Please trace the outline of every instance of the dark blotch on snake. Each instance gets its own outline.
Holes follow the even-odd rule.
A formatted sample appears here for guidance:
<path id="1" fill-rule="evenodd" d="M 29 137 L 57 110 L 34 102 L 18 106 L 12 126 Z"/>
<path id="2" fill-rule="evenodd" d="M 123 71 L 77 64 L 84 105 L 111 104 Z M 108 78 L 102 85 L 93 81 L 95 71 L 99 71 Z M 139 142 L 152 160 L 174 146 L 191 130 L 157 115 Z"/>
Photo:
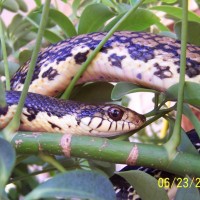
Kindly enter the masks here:
<path id="1" fill-rule="evenodd" d="M 192 78 L 200 74 L 200 65 L 197 61 L 193 60 L 192 60 L 189 58 L 187 58 L 186 61 L 186 73 L 188 77 Z M 180 65 L 180 61 L 176 61 L 175 64 Z M 180 68 L 178 68 L 177 71 L 177 73 L 180 73 Z"/>
<path id="2" fill-rule="evenodd" d="M 120 68 L 122 67 L 121 61 L 125 58 L 127 57 L 125 56 L 119 56 L 115 53 L 113 54 L 111 54 L 108 59 L 108 61 L 110 61 L 113 66 Z"/>
<path id="3" fill-rule="evenodd" d="M 24 113 L 22 114 L 26 116 L 29 121 L 32 121 L 36 118 L 38 111 L 28 108 L 27 109 L 28 114 Z"/>
<path id="4" fill-rule="evenodd" d="M 173 76 L 172 72 L 170 71 L 170 67 L 168 66 L 161 66 L 157 63 L 155 63 L 154 66 L 155 67 L 157 68 L 157 71 L 153 72 L 155 73 L 153 74 L 161 79 L 169 78 Z"/>
<path id="5" fill-rule="evenodd" d="M 46 78 L 47 76 L 48 80 L 54 80 L 54 78 L 58 75 L 59 75 L 56 69 L 54 69 L 51 67 L 41 75 L 43 76 L 41 77 Z"/>
<path id="6" fill-rule="evenodd" d="M 8 106 L 4 106 L 6 107 L 0 107 L 0 115 L 4 115 L 5 116 L 7 114 L 8 110 Z"/>
<path id="7" fill-rule="evenodd" d="M 132 43 L 131 42 L 129 47 L 128 45 L 128 51 L 132 59 L 136 60 L 140 60 L 146 62 L 149 60 L 153 59 L 155 57 L 154 54 L 154 49 L 146 46 Z"/>
<path id="8" fill-rule="evenodd" d="M 87 57 L 88 52 L 89 54 L 89 49 L 88 51 L 81 53 L 82 52 L 77 53 L 74 57 L 75 61 L 77 64 L 81 64 L 86 61 Z"/>
<path id="9" fill-rule="evenodd" d="M 54 128 L 58 128 L 60 131 L 61 129 L 62 128 L 57 125 L 49 121 L 48 122 L 54 130 Z"/>
<path id="10" fill-rule="evenodd" d="M 140 73 L 138 73 L 136 77 L 141 80 L 142 78 L 142 74 Z"/>

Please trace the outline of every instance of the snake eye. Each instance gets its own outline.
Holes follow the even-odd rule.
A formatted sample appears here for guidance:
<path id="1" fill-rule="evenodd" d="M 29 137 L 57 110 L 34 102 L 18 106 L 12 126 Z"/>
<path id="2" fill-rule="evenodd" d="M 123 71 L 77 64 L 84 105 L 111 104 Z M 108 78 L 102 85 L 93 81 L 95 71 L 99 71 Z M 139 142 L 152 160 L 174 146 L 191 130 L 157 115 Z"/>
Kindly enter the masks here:
<path id="1" fill-rule="evenodd" d="M 120 109 L 115 107 L 112 107 L 108 109 L 108 114 L 111 119 L 115 121 L 121 120 L 122 117 L 124 113 L 124 111 Z"/>

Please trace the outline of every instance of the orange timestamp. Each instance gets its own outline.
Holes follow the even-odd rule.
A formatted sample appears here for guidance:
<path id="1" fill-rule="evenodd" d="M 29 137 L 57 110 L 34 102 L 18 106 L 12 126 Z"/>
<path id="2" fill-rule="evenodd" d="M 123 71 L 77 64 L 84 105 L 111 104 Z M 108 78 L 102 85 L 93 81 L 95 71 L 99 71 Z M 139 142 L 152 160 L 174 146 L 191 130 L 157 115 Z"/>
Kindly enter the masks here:
<path id="1" fill-rule="evenodd" d="M 158 181 L 158 187 L 161 188 L 170 188 L 174 186 L 175 184 L 177 188 L 189 188 L 193 187 L 200 188 L 200 178 L 194 178 L 194 177 L 190 179 L 191 178 L 185 177 L 183 178 L 179 177 L 175 177 L 174 176 L 173 181 L 169 178 L 159 178 Z"/>

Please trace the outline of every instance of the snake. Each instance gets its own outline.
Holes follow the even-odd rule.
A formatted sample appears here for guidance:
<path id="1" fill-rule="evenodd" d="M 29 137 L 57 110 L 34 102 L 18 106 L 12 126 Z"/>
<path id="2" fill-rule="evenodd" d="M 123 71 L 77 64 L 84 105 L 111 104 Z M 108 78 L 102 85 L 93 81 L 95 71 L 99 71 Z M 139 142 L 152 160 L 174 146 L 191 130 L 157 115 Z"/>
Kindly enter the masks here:
<path id="1" fill-rule="evenodd" d="M 107 34 L 106 32 L 96 32 L 75 36 L 51 45 L 41 50 L 38 56 L 33 75 L 29 88 L 29 92 L 27 96 L 21 116 L 20 130 L 47 132 L 55 132 L 106 137 L 118 135 L 140 128 L 145 122 L 145 116 L 138 113 L 130 109 L 114 104 L 99 103 L 90 104 L 78 102 L 60 100 L 55 97 L 64 91 L 88 57 Z M 110 37 L 95 57 L 90 63 L 87 69 L 79 79 L 77 84 L 99 81 L 113 82 L 126 81 L 163 92 L 173 85 L 179 82 L 180 70 L 180 55 L 181 41 L 164 36 L 145 32 L 117 31 Z M 30 60 L 21 66 L 13 76 L 11 80 L 11 91 L 6 91 L 6 107 L 0 107 L 0 129 L 4 128 L 12 118 L 16 110 L 25 81 L 29 68 Z M 186 57 L 186 71 L 185 80 L 193 82 L 200 83 L 200 47 L 191 44 L 187 44 Z"/>

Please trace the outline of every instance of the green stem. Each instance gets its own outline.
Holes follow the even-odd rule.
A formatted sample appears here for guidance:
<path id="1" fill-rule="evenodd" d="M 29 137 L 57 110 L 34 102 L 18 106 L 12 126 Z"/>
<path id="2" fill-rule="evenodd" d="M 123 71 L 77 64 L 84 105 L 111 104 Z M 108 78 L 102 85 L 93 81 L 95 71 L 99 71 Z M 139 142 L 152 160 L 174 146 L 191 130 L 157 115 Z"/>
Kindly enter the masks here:
<path id="1" fill-rule="evenodd" d="M 154 93 L 154 109 L 157 110 L 158 109 L 159 97 L 159 93 Z"/>
<path id="2" fill-rule="evenodd" d="M 172 157 L 176 156 L 176 149 L 179 144 L 180 144 L 181 136 L 181 123 L 183 106 L 184 94 L 185 75 L 186 65 L 186 57 L 187 37 L 187 29 L 188 9 L 188 1 L 186 0 L 181 1 L 183 2 L 182 6 L 183 6 L 182 20 L 181 39 L 181 51 L 180 70 L 179 87 L 178 94 L 177 109 L 177 113 L 174 130 L 173 129 L 173 133 L 169 141 L 164 145 L 166 148 L 171 158 L 174 158 Z"/>
<path id="3" fill-rule="evenodd" d="M 2 23 L 3 23 L 1 17 L 0 18 L 0 32 L 1 44 L 3 57 L 4 63 L 5 74 L 6 80 L 6 90 L 10 90 L 10 77 L 8 63 L 7 54 L 6 47 L 5 38 L 4 31 Z"/>
<path id="4" fill-rule="evenodd" d="M 19 104 L 18 104 L 16 112 L 13 118 L 7 127 L 2 131 L 4 135 L 4 136 L 7 140 L 11 140 L 11 139 L 13 136 L 13 132 L 14 132 L 19 128 L 20 122 L 20 118 L 21 114 L 24 104 L 25 100 L 28 90 L 32 77 L 37 59 L 40 48 L 41 43 L 43 34 L 45 29 L 48 17 L 49 8 L 51 0 L 46 0 L 43 9 L 42 16 L 39 29 L 38 32 L 35 48 L 32 55 L 31 60 L 29 67 L 23 90 L 21 94 Z"/>
<path id="5" fill-rule="evenodd" d="M 39 25 L 33 20 L 28 16 L 26 16 L 23 14 L 21 13 L 23 12 L 18 13 L 26 20 L 35 27 L 38 28 L 39 28 Z"/>
<path id="6" fill-rule="evenodd" d="M 61 172 L 66 172 L 65 168 L 56 160 L 50 156 L 49 155 L 41 154 L 38 156 L 45 162 L 47 162 L 53 166 L 58 170 Z"/>
<path id="7" fill-rule="evenodd" d="M 18 181 L 27 180 L 25 179 L 30 179 L 30 177 L 42 174 L 48 172 L 56 171 L 57 169 L 55 167 L 51 167 L 51 168 L 44 169 L 40 171 L 37 171 L 23 176 L 15 177 L 17 178 L 13 178 L 7 183 L 13 183 Z M 83 168 L 76 166 L 78 167 L 67 167 L 65 171 L 68 170 L 68 171 L 70 170 L 81 169 Z"/>
<path id="8" fill-rule="evenodd" d="M 169 108 L 160 110 L 155 110 L 155 109 L 151 111 L 150 112 L 145 114 L 145 117 L 148 117 L 153 116 L 159 114 L 163 114 L 164 115 L 176 109 L 176 103 L 175 105 Z"/>
<path id="9" fill-rule="evenodd" d="M 163 107 L 167 101 L 166 98 L 158 105 L 157 110 L 161 109 L 162 105 Z"/>
<path id="10" fill-rule="evenodd" d="M 80 157 L 85 158 L 112 162 L 113 163 L 117 163 L 133 165 L 151 167 L 162 170 L 172 173 L 185 176 L 183 175 L 187 174 L 192 176 L 199 177 L 200 175 L 200 162 L 199 155 L 195 155 L 184 152 L 178 152 L 176 158 L 172 162 L 168 157 L 168 153 L 164 147 L 155 145 L 135 143 L 120 141 L 111 140 L 103 138 L 92 137 L 76 135 L 71 136 L 67 134 L 65 135 L 57 133 L 44 133 L 32 134 L 24 132 L 20 133 L 16 134 L 11 142 L 15 148 L 17 153 L 22 154 L 35 154 L 39 153 L 44 152 L 56 155 L 63 155 L 63 154 L 74 157 Z M 132 157 L 132 163 L 130 160 L 130 154 Z"/>
<path id="11" fill-rule="evenodd" d="M 57 169 L 53 167 L 50 168 L 41 170 L 42 171 L 37 171 L 26 175 L 22 175 L 18 177 L 10 179 L 11 180 L 7 183 L 13 183 L 19 181 L 25 180 L 26 179 L 30 179 L 30 177 L 34 176 L 48 172 L 54 171 Z"/>
<path id="12" fill-rule="evenodd" d="M 69 99 L 69 97 L 75 85 L 79 79 L 80 77 L 84 72 L 87 68 L 88 66 L 95 57 L 100 50 L 106 42 L 112 35 L 126 18 L 138 8 L 145 0 L 141 0 L 137 2 L 134 7 L 127 12 L 113 27 L 107 34 L 104 38 L 98 45 L 94 50 L 89 56 L 87 59 L 82 65 L 80 69 L 76 74 L 63 94 L 61 98 L 62 99 Z"/>
<path id="13" fill-rule="evenodd" d="M 3 82 L 0 80 L 0 107 L 5 107 L 6 105 L 5 94 L 5 90 Z"/>

